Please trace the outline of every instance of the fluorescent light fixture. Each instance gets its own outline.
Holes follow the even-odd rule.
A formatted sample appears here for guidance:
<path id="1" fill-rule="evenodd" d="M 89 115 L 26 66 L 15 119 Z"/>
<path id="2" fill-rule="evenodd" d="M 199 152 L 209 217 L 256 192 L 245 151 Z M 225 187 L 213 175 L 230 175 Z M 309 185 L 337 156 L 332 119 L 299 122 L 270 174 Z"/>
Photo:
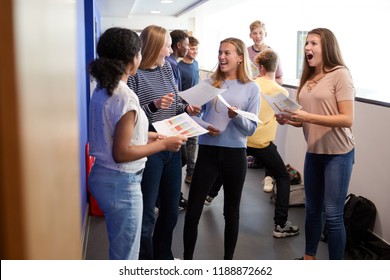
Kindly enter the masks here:
<path id="1" fill-rule="evenodd" d="M 154 14 L 158 14 L 161 12 L 158 10 L 153 10 L 151 11 L 150 12 L 150 13 Z"/>
<path id="2" fill-rule="evenodd" d="M 169 4 L 175 2 L 171 0 L 162 0 L 161 3 L 165 4 Z"/>

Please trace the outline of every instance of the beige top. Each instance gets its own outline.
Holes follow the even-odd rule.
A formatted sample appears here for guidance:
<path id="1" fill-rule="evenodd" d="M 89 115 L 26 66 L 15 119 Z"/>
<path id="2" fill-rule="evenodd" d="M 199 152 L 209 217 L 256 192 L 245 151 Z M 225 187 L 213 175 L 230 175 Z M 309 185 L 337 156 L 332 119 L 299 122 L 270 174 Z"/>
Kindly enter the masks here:
<path id="1" fill-rule="evenodd" d="M 355 95 L 355 91 L 352 79 L 349 70 L 344 67 L 338 67 L 333 71 L 328 73 L 321 78 L 315 83 L 312 81 L 307 81 L 299 94 L 299 102 L 302 106 L 302 109 L 310 113 L 322 115 L 335 115 L 339 114 L 338 110 L 337 103 L 341 101 L 354 100 Z M 303 123 L 303 130 L 305 138 L 307 142 L 307 152 L 319 154 L 344 154 L 354 149 L 355 143 L 351 128 L 339 127 L 329 127 L 307 123 Z"/>

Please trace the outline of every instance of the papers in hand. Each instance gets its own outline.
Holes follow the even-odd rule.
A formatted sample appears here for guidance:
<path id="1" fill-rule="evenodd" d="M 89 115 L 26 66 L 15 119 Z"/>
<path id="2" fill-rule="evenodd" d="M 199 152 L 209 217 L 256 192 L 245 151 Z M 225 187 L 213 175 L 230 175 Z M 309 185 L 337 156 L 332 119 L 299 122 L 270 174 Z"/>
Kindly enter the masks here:
<path id="1" fill-rule="evenodd" d="M 201 81 L 201 82 L 194 86 L 184 91 L 178 93 L 178 95 L 184 99 L 188 104 L 197 106 L 201 106 L 216 97 L 223 92 L 227 90 L 226 89 L 222 89 L 216 88 L 207 83 L 203 81 Z"/>
<path id="2" fill-rule="evenodd" d="M 253 113 L 245 111 L 238 109 L 237 109 L 233 111 L 240 115 L 248 119 L 262 124 L 262 122 L 258 117 L 258 116 Z M 218 95 L 219 100 L 225 105 L 229 108 L 229 107 L 233 107 L 220 95 Z"/>
<path id="3" fill-rule="evenodd" d="M 292 112 L 302 108 L 302 107 L 287 96 L 286 96 L 282 93 L 277 93 L 279 94 L 272 95 L 268 95 L 262 94 L 262 96 L 275 112 L 275 113 L 280 114 L 288 114 L 285 110 L 292 111 Z"/>
<path id="4" fill-rule="evenodd" d="M 191 137 L 208 133 L 208 131 L 199 125 L 186 113 L 182 113 L 182 114 L 175 116 L 171 118 L 156 122 L 152 123 L 153 126 L 159 134 L 167 136 L 183 135 L 187 137 Z"/>

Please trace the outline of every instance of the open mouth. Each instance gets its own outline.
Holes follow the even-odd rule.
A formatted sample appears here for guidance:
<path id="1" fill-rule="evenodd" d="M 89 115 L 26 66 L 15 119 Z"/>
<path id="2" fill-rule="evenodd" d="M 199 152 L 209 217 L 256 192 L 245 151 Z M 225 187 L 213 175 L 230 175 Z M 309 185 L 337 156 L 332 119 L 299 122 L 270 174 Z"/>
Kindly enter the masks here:
<path id="1" fill-rule="evenodd" d="M 313 54 L 307 54 L 306 57 L 309 62 L 311 59 L 313 59 L 314 55 L 313 57 Z"/>

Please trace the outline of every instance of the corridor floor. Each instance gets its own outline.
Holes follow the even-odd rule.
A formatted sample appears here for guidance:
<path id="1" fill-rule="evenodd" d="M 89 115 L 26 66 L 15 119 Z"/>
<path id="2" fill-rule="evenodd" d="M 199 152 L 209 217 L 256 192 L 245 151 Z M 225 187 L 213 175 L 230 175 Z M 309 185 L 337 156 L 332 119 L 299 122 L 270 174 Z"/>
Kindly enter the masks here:
<path id="1" fill-rule="evenodd" d="M 241 202 L 240 223 L 240 230 L 237 244 L 234 259 L 239 260 L 293 260 L 304 255 L 304 207 L 293 207 L 289 209 L 289 220 L 295 225 L 300 226 L 300 234 L 296 236 L 285 238 L 274 238 L 272 234 L 273 230 L 273 221 L 274 205 L 270 200 L 270 194 L 263 192 L 261 182 L 264 176 L 264 169 L 248 169 L 247 175 Z M 219 195 L 214 199 L 210 206 L 205 206 L 203 212 L 199 225 L 199 229 L 197 242 L 195 250 L 194 259 L 203 260 L 219 260 L 223 259 L 223 241 L 224 219 L 222 212 L 223 204 L 223 190 Z M 89 222 L 88 237 L 85 255 L 85 259 L 90 260 L 104 260 L 108 258 L 108 243 L 104 218 L 91 216 Z M 178 222 L 174 232 L 173 248 L 172 249 L 175 257 L 182 258 L 183 246 L 182 238 L 185 210 L 180 212 Z M 317 259 L 328 259 L 327 247 L 326 243 L 320 242 L 317 257 Z M 188 191 L 188 185 L 183 183 L 182 190 L 186 198 Z"/>

